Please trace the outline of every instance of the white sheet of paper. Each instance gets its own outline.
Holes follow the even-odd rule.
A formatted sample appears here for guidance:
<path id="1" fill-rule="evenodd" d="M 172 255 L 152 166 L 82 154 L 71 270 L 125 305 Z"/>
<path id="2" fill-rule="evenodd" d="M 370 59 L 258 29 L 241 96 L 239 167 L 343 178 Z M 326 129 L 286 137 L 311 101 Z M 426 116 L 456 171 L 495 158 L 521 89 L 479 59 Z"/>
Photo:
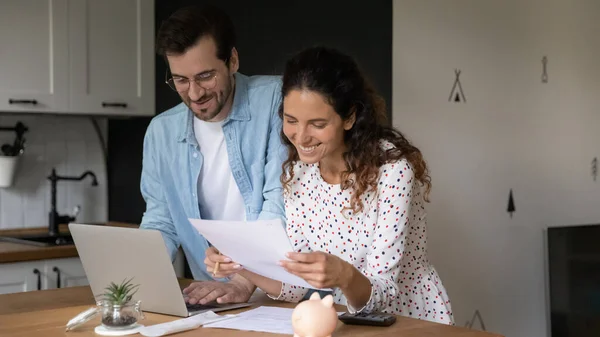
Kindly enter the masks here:
<path id="1" fill-rule="evenodd" d="M 261 306 L 261 307 L 238 314 L 237 317 L 222 321 L 203 325 L 206 328 L 219 328 L 232 329 L 246 331 L 253 331 L 273 333 L 284 334 L 294 334 L 291 320 L 293 309 Z"/>
<path id="2" fill-rule="evenodd" d="M 190 317 L 169 322 L 146 326 L 141 328 L 139 332 L 141 335 L 149 337 L 155 337 L 167 335 L 189 330 L 195 329 L 203 325 L 214 322 L 230 319 L 237 316 L 235 315 L 227 315 L 223 316 L 215 314 L 213 311 L 208 311 Z"/>
<path id="3" fill-rule="evenodd" d="M 216 248 L 222 253 L 241 265 L 246 269 L 260 275 L 289 284 L 309 288 L 315 288 L 298 276 L 289 273 L 282 267 L 277 264 L 279 260 L 287 260 L 285 253 L 293 251 L 281 219 L 249 221 L 225 221 L 194 219 L 189 218 L 190 222 L 196 229 L 203 236 Z"/>
<path id="4" fill-rule="evenodd" d="M 246 331 L 252 331 L 294 335 L 292 323 L 292 314 L 294 309 L 290 308 L 283 308 L 262 306 L 255 309 L 240 313 L 235 317 L 230 319 L 207 324 L 203 325 L 204 328 L 219 328 L 232 329 Z M 338 311 L 338 316 L 343 313 Z"/>

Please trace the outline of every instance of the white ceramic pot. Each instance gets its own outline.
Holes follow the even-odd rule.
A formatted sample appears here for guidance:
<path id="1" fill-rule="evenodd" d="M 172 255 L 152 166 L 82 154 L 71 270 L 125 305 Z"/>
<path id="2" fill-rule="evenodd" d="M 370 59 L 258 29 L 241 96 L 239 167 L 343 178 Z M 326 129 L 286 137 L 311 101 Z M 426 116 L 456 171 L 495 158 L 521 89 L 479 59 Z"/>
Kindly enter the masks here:
<path id="1" fill-rule="evenodd" d="M 21 156 L 0 156 L 0 188 L 9 187 L 13 184 L 16 171 L 18 166 L 19 160 Z"/>

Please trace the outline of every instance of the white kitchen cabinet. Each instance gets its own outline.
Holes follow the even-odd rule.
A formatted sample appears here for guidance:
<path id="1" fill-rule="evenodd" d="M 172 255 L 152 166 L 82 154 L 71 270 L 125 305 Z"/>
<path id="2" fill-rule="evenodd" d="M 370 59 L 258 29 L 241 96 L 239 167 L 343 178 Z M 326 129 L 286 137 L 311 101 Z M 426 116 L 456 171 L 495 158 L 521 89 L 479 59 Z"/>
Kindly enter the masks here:
<path id="1" fill-rule="evenodd" d="M 67 258 L 21 262 L 0 264 L 0 294 L 52 289 L 79 286 L 89 285 L 83 268 L 80 260 L 77 256 L 72 258 Z M 60 284 L 58 281 L 60 276 Z"/>
<path id="2" fill-rule="evenodd" d="M 40 289 L 45 289 L 47 286 L 47 279 L 45 276 L 45 266 L 44 261 L 32 261 L 30 262 L 24 262 L 0 264 L 0 294 L 13 293 L 38 290 L 38 284 Z"/>
<path id="3" fill-rule="evenodd" d="M 0 83 L 0 111 L 21 112 L 138 116 L 155 114 L 154 0 L 1 0 L 0 5 Z"/>
<path id="4" fill-rule="evenodd" d="M 59 112 L 68 110 L 68 49 L 67 0 L 1 0 L 0 5 L 0 21 L 1 25 L 0 34 L 0 111 L 23 112 Z"/>
<path id="5" fill-rule="evenodd" d="M 74 113 L 83 113 L 115 115 L 155 115 L 154 95 L 155 86 L 154 71 L 155 64 L 154 39 L 154 1 L 144 0 L 69 0 L 69 66 L 70 110 Z"/>
<path id="6" fill-rule="evenodd" d="M 46 289 L 53 289 L 89 285 L 85 272 L 80 259 L 76 257 L 77 258 L 69 258 L 46 260 L 45 263 L 45 272 L 47 284 Z"/>

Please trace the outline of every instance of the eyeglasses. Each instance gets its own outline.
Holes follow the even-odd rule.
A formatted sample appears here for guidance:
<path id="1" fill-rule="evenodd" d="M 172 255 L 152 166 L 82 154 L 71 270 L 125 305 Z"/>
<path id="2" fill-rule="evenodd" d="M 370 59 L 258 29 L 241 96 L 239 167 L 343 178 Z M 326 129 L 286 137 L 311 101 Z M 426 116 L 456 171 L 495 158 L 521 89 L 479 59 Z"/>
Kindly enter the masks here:
<path id="1" fill-rule="evenodd" d="M 200 87 L 206 90 L 211 90 L 216 86 L 217 82 L 217 71 L 212 72 L 200 74 L 194 77 L 193 81 Z M 165 83 L 173 90 L 180 93 L 188 91 L 190 86 L 190 79 L 183 77 L 175 77 L 168 78 L 168 70 L 165 74 Z"/>

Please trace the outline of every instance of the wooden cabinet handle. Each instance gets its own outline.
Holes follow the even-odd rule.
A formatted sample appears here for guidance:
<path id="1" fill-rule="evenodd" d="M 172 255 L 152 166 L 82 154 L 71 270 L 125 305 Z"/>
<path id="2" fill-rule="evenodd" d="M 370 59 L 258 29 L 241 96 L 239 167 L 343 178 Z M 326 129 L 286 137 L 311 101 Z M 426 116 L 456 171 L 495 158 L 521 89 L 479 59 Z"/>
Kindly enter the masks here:
<path id="1" fill-rule="evenodd" d="M 33 271 L 34 274 L 37 274 L 37 290 L 41 290 L 41 275 L 40 271 L 36 268 L 34 268 Z"/>
<path id="2" fill-rule="evenodd" d="M 33 99 L 11 99 L 13 98 L 9 99 L 9 104 L 28 104 L 37 105 L 37 100 Z"/>
<path id="3" fill-rule="evenodd" d="M 127 108 L 127 104 L 126 103 L 114 102 L 102 102 L 102 107 L 116 107 Z"/>
<path id="4" fill-rule="evenodd" d="M 60 289 L 61 287 L 61 276 L 60 271 L 58 267 L 54 266 L 53 269 L 53 270 L 57 275 L 57 288 Z"/>

